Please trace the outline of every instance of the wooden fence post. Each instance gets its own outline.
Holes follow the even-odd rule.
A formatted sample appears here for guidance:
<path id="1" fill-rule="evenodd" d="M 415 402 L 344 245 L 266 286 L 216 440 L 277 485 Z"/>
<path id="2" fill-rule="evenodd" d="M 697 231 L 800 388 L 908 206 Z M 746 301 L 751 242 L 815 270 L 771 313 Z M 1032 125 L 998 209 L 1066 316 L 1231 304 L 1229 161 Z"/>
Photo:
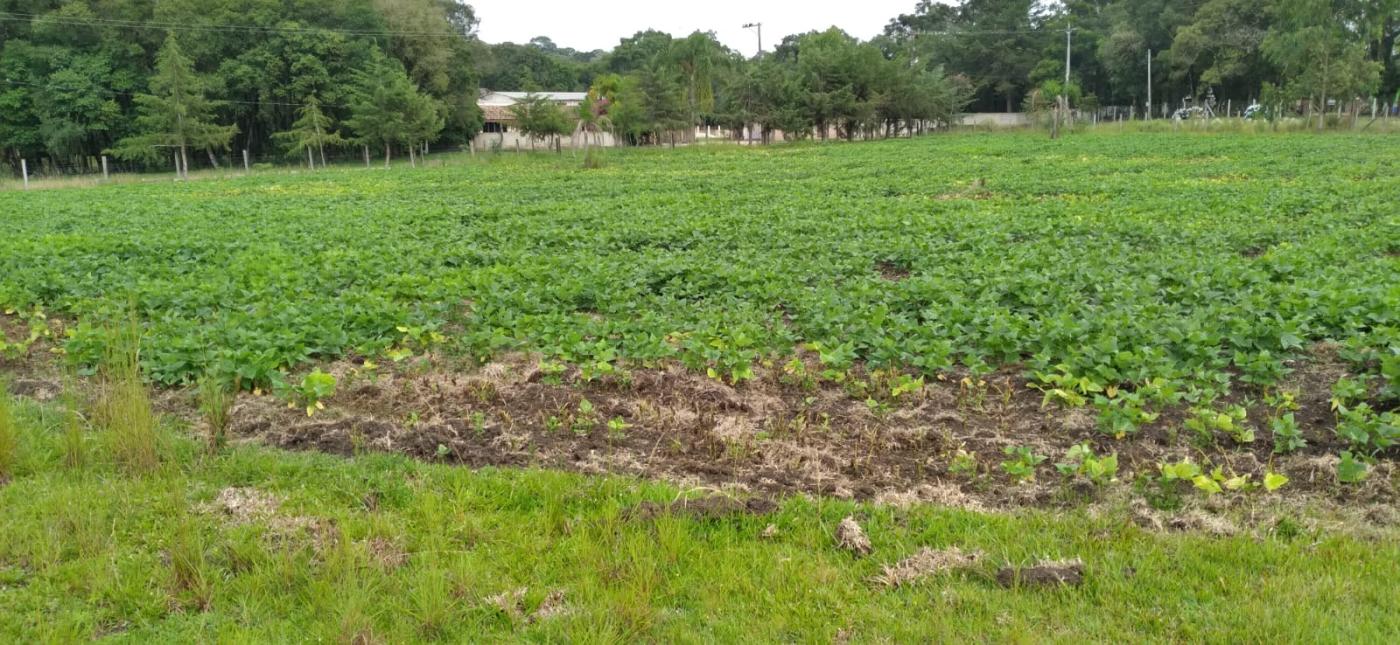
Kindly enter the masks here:
<path id="1" fill-rule="evenodd" d="M 21 159 L 21 165 L 23 180 L 23 186 L 26 191 L 29 187 L 29 178 L 26 159 Z"/>

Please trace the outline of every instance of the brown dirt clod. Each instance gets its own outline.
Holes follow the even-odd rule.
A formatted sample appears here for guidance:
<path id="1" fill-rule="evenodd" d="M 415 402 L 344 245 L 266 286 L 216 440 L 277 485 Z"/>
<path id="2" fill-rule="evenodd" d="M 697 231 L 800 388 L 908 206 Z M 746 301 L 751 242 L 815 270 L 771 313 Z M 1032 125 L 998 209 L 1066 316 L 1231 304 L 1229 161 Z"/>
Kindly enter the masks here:
<path id="1" fill-rule="evenodd" d="M 1067 560 L 1041 561 L 1031 566 L 1020 568 L 1008 565 L 998 570 L 997 581 L 1001 586 L 1008 588 L 1027 587 L 1049 587 L 1066 586 L 1075 587 L 1082 584 L 1084 576 L 1084 563 L 1080 559 Z"/>

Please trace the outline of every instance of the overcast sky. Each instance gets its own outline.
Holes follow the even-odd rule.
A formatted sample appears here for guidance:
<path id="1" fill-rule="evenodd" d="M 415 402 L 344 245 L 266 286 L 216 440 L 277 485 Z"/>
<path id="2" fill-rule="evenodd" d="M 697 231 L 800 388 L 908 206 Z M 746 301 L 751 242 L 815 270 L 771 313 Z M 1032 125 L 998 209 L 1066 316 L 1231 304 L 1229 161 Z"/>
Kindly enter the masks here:
<path id="1" fill-rule="evenodd" d="M 715 32 L 721 42 L 749 56 L 756 51 L 755 33 L 741 27 L 748 22 L 763 22 L 763 47 L 769 51 L 787 35 L 836 26 L 864 40 L 878 34 L 892 17 L 913 11 L 918 0 L 708 0 L 686 3 L 664 0 L 552 0 L 545 2 L 526 0 L 467 0 L 480 20 L 479 37 L 487 43 L 511 42 L 524 43 L 536 36 L 547 36 L 560 46 L 579 50 L 612 49 L 623 38 L 650 27 L 681 37 L 697 30 Z"/>

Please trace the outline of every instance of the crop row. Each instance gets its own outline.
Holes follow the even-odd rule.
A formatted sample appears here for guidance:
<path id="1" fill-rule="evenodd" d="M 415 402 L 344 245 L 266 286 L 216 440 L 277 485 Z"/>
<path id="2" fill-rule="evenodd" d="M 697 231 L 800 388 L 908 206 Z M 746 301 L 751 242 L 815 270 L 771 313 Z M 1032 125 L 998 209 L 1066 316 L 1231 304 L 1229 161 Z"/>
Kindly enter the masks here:
<path id="1" fill-rule="evenodd" d="M 1356 371 L 1380 373 L 1384 361 L 1400 353 L 1400 149 L 1385 137 L 1246 137 L 1139 134 L 1084 136 L 1053 143 L 1026 135 L 968 135 L 857 145 L 619 153 L 603 170 L 582 170 L 557 159 L 503 159 L 415 172 L 365 171 L 0 195 L 0 305 L 22 313 L 39 309 L 77 318 L 65 345 L 73 362 L 90 366 L 102 355 L 102 326 L 135 304 L 145 327 L 144 363 L 151 378 L 165 384 L 189 382 L 210 369 L 259 384 L 301 364 L 353 352 L 371 356 L 419 349 L 437 331 L 451 348 L 479 357 L 521 348 L 580 365 L 673 360 L 740 380 L 754 361 L 815 347 L 835 369 L 858 363 L 932 373 L 961 365 L 976 372 L 1014 363 L 1036 373 L 1133 388 L 1159 379 L 1209 400 L 1238 382 L 1275 384 L 1316 341 L 1335 341 Z"/>

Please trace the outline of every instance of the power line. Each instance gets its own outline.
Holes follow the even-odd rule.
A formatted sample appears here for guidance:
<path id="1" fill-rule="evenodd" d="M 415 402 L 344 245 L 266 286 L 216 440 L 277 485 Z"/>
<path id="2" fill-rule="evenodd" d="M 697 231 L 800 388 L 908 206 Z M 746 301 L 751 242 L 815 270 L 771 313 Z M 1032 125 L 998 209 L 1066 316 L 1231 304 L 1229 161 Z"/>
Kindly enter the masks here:
<path id="1" fill-rule="evenodd" d="M 914 31 L 909 34 L 916 37 L 921 36 L 953 36 L 966 35 L 970 36 L 987 35 L 1042 35 L 1057 32 L 1055 31 L 1043 30 L 958 30 L 936 31 Z"/>
<path id="2" fill-rule="evenodd" d="M 238 33 L 259 33 L 320 34 L 333 33 L 351 36 L 382 37 L 461 38 L 465 36 L 456 32 L 426 32 L 354 30 L 314 27 L 268 27 L 252 25 L 212 24 L 204 25 L 189 23 L 142 21 L 88 17 L 46 15 L 18 12 L 0 12 L 0 21 L 14 22 L 44 20 L 71 26 L 103 26 L 148 29 Z"/>

